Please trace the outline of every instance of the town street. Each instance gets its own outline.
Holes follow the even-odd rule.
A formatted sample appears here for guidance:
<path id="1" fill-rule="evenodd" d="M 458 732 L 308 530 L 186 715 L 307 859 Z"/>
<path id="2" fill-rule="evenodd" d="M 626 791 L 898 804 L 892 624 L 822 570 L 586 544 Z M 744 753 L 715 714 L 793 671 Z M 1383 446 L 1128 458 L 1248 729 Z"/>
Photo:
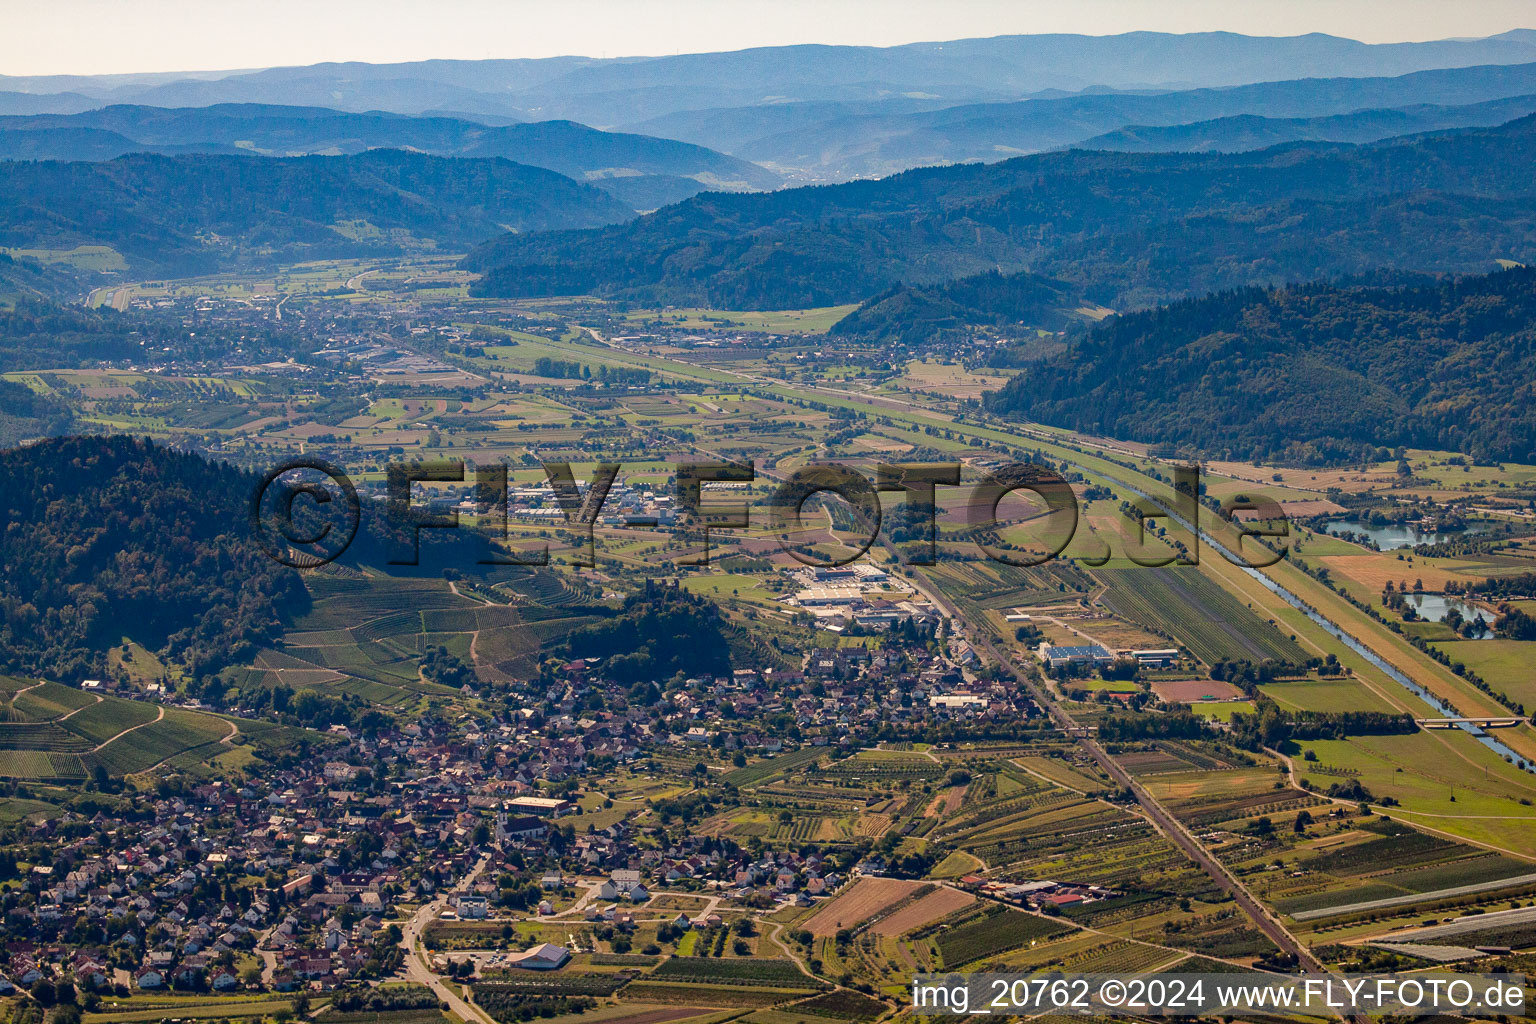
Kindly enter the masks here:
<path id="1" fill-rule="evenodd" d="M 431 970 L 425 949 L 420 947 L 421 936 L 427 924 L 435 919 L 447 907 L 449 895 L 468 892 L 490 864 L 490 856 L 484 856 L 477 864 L 453 889 L 443 892 L 435 899 L 419 908 L 405 925 L 400 943 L 405 951 L 402 972 L 408 980 L 429 986 L 441 1001 L 445 1002 L 456 1017 L 470 1024 L 496 1024 L 489 1016 L 466 1001 L 462 995 L 462 985 L 446 981 Z"/>

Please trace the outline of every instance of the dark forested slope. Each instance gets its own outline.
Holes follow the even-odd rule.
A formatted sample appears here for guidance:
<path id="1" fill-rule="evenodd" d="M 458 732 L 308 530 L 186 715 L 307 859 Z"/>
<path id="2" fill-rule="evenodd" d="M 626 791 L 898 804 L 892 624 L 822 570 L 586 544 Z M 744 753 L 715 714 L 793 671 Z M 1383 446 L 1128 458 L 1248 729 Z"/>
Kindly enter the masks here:
<path id="1" fill-rule="evenodd" d="M 1031 333 L 1035 328 L 1056 329 L 1078 319 L 1071 311 L 1076 305 L 1066 284 L 1026 273 L 1006 275 L 993 271 L 948 282 L 924 286 L 898 286 L 868 301 L 832 326 L 830 334 L 881 343 L 920 343 L 951 332 L 987 327 L 1002 335 Z"/>
<path id="2" fill-rule="evenodd" d="M 250 539 L 246 507 L 256 479 L 244 472 L 126 436 L 59 438 L 0 453 L 0 566 L 0 669 L 72 681 L 101 668 L 101 651 L 128 635 L 147 647 L 180 657 L 195 669 L 223 664 L 249 653 L 253 642 L 269 637 L 278 627 L 280 613 L 302 605 L 307 596 L 296 572 L 278 566 Z"/>
<path id="3" fill-rule="evenodd" d="M 1321 462 L 1367 457 L 1377 446 L 1423 446 L 1522 461 L 1536 459 L 1536 270 L 1519 268 L 1492 274 L 1395 287 L 1316 284 L 1283 289 L 1230 291 L 1110 320 L 1060 355 L 1025 369 L 987 402 L 998 413 L 1126 439 L 1183 445 L 1208 453 Z"/>
<path id="4" fill-rule="evenodd" d="M 1305 145 L 1240 154 L 1130 154 L 1076 151 L 1025 157 L 996 164 L 920 169 L 881 180 L 750 195 L 705 194 L 622 225 L 591 230 L 504 237 L 472 253 L 465 265 L 485 273 L 480 294 L 506 296 L 593 292 L 640 299 L 709 304 L 722 308 L 795 308 L 865 300 L 901 282 L 922 284 L 994 270 L 1026 270 L 1063 280 L 1092 301 L 1122 309 L 1209 290 L 1364 272 L 1375 267 L 1464 272 L 1485 270 L 1496 255 L 1520 259 L 1536 250 L 1536 116 L 1490 129 L 1472 129 L 1361 146 Z"/>
<path id="5" fill-rule="evenodd" d="M 354 156 L 280 159 L 228 156 L 129 156 L 105 162 L 0 162 L 0 247 L 69 248 L 82 244 L 107 244 L 124 255 L 136 273 L 175 275 L 203 272 L 233 260 L 257 258 L 308 259 L 397 251 L 429 243 L 463 248 L 505 232 L 584 227 L 626 220 L 633 212 L 604 192 L 549 171 L 497 159 L 449 159 L 381 149 Z"/>
<path id="6" fill-rule="evenodd" d="M 719 675 L 730 671 L 729 645 L 724 637 L 719 609 L 707 600 L 679 589 L 647 581 L 644 590 L 628 597 L 620 614 L 587 626 L 571 634 L 565 647 L 569 656 L 604 658 L 604 672 L 621 681 L 663 680 L 677 673 Z"/>

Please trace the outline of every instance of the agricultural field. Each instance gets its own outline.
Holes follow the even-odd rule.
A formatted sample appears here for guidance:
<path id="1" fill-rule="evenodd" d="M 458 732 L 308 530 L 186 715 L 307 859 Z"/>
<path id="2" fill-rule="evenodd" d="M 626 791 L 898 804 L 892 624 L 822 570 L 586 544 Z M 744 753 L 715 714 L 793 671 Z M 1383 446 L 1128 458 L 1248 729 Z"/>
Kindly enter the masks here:
<path id="1" fill-rule="evenodd" d="M 1107 588 L 1102 600 L 1111 610 L 1177 642 L 1206 664 L 1229 660 L 1302 662 L 1307 654 L 1285 633 L 1261 618 L 1196 568 L 1095 569 L 1094 576 Z"/>
<path id="2" fill-rule="evenodd" d="M 977 899 L 970 894 L 954 888 L 941 886 L 919 896 L 893 912 L 886 914 L 869 927 L 874 934 L 882 936 L 899 936 L 971 906 Z"/>
<path id="3" fill-rule="evenodd" d="M 993 906 L 967 921 L 944 931 L 937 938 L 936 945 L 945 970 L 955 970 L 1017 947 L 1051 939 L 1073 930 L 1069 925 Z"/>
<path id="4" fill-rule="evenodd" d="M 1315 823 L 1300 831 L 1277 830 L 1266 852 L 1235 853 L 1252 879 L 1252 889 L 1282 913 L 1295 920 L 1298 930 L 1342 938 L 1419 923 L 1427 908 L 1465 908 L 1474 913 L 1512 905 L 1509 899 L 1536 890 L 1536 864 L 1440 835 L 1424 833 L 1386 815 L 1374 816 L 1342 807 L 1326 813 L 1313 812 Z M 1272 869 L 1277 858 L 1285 862 L 1282 870 Z"/>
<path id="5" fill-rule="evenodd" d="M 802 310 L 756 311 L 734 311 L 690 308 L 659 310 L 636 310 L 625 313 L 625 319 L 637 326 L 683 329 L 719 329 L 736 328 L 773 334 L 793 335 L 822 333 L 857 307 L 853 304 Z"/>
<path id="6" fill-rule="evenodd" d="M 827 987 L 824 983 L 805 974 L 792 960 L 766 958 L 722 959 L 693 955 L 679 955 L 667 959 L 660 966 L 625 985 L 622 991 L 623 999 L 664 1004 L 713 1007 L 756 1008 L 773 1006 L 802 999 Z"/>
<path id="7" fill-rule="evenodd" d="M 169 1019 L 195 1020 L 242 1019 L 268 1019 L 279 1013 L 291 1012 L 292 1000 L 287 998 L 243 998 L 204 997 L 200 999 L 192 998 L 153 1008 L 92 1013 L 82 1017 L 91 1024 L 142 1024 Z"/>
<path id="8" fill-rule="evenodd" d="M 1506 638 L 1431 643 L 1430 646 L 1444 654 L 1453 663 L 1460 663 L 1480 675 L 1496 690 L 1501 691 L 1527 709 L 1536 709 L 1536 673 L 1532 672 L 1533 661 L 1536 657 L 1536 643 Z"/>
<path id="9" fill-rule="evenodd" d="M 50 681 L 20 686 L 0 710 L 0 777 L 62 781 L 83 780 L 100 768 L 112 776 L 135 774 L 185 758 L 210 759 L 231 751 L 239 733 L 236 721 L 211 715 L 111 696 L 91 694 Z M 258 733 L 265 723 L 254 724 Z"/>
<path id="10" fill-rule="evenodd" d="M 934 394 L 949 399 L 978 398 L 983 392 L 999 388 L 1008 380 L 1008 374 L 972 372 L 957 364 L 937 361 L 914 361 L 907 366 L 905 375 L 893 381 L 897 386 L 915 392 Z"/>
<path id="11" fill-rule="evenodd" d="M 820 907 L 804 926 L 813 936 L 833 935 L 840 930 L 856 927 L 885 908 L 907 896 L 918 887 L 918 883 L 888 878 L 861 878 Z"/>
<path id="12" fill-rule="evenodd" d="M 1461 730 L 1426 730 L 1407 735 L 1358 737 L 1343 740 L 1305 742 L 1303 758 L 1295 762 L 1297 772 L 1319 792 L 1325 792 L 1332 784 L 1357 782 L 1376 798 L 1390 797 L 1398 803 L 1393 816 L 1525 857 L 1536 857 L 1536 779 L 1514 768 Z M 1310 750 L 1315 760 L 1304 756 Z"/>
<path id="13" fill-rule="evenodd" d="M 1324 712 L 1359 711 L 1393 712 L 1399 710 L 1398 706 L 1391 703 L 1373 688 L 1364 684 L 1361 680 L 1343 677 L 1288 679 L 1265 684 L 1259 689 L 1282 709 Z"/>
<path id="14" fill-rule="evenodd" d="M 872 1021 L 897 1012 L 912 974 L 935 970 L 1163 971 L 1178 963 L 1237 970 L 1277 950 L 1150 810 L 1159 804 L 1311 946 L 1367 940 L 1446 913 L 1480 917 L 1536 895 L 1536 783 L 1516 762 L 1536 750 L 1528 725 L 1499 733 L 1520 754 L 1507 760 L 1462 731 L 1350 736 L 1303 715 L 1422 710 L 1385 672 L 1206 548 L 1200 567 L 1132 567 L 1135 491 L 1159 491 L 1177 457 L 1155 446 L 1002 420 L 973 400 L 1018 372 L 987 368 L 985 354 L 830 345 L 822 335 L 853 307 L 781 311 L 637 310 L 595 299 L 480 300 L 448 253 L 397 260 L 323 261 L 266 272 L 98 289 L 95 305 L 197 303 L 187 314 L 311 317 L 419 357 L 400 367 L 379 356 L 179 370 L 83 368 L 8 375 L 69 405 L 85 425 L 210 451 L 250 469 L 298 452 L 336 458 L 375 502 L 393 461 L 448 457 L 504 466 L 515 497 L 508 546 L 551 554 L 549 567 L 443 571 L 426 536 L 419 569 L 345 561 L 302 574 L 306 595 L 250 656 L 206 675 L 128 635 L 106 652 L 105 674 L 133 689 L 166 683 L 173 703 L 128 700 L 27 679 L 0 679 L 0 825 L 23 837 L 28 870 L 57 820 L 72 843 L 84 822 L 173 793 L 189 807 L 207 780 L 259 787 L 267 756 L 328 761 L 319 733 L 244 716 L 301 700 L 342 761 L 296 793 L 332 795 L 343 825 L 325 819 L 314 840 L 350 874 L 381 851 L 453 850 L 450 862 L 388 917 L 401 922 L 487 853 L 492 921 L 432 920 L 420 934 L 433 954 L 562 945 L 574 958 L 557 972 L 486 969 L 469 990 L 493 1019 L 629 1024 Z M 1382 580 L 1458 584 L 1536 564 L 1528 538 L 1483 552 L 1380 552 L 1298 525 L 1292 554 L 1272 575 L 1443 699 L 1479 711 L 1506 696 L 1536 707 L 1522 641 L 1450 640 L 1448 627 L 1376 621 Z M 894 536 L 909 496 L 880 494 L 891 540 L 862 558 L 903 585 L 865 589 L 870 609 L 925 603 L 911 635 L 853 620 L 819 620 L 789 600 L 802 554 L 841 561 L 863 540 L 863 524 L 841 502 L 814 500 L 799 530 L 778 535 L 762 521 L 769 493 L 789 472 L 831 459 L 873 464 L 957 460 L 966 486 L 943 488 L 937 505 L 939 564 L 909 565 L 913 535 Z M 1415 450 L 1406 479 L 1394 460 L 1343 469 L 1208 463 L 1206 498 L 1270 493 L 1294 516 L 1335 516 L 1358 503 L 1501 489 L 1529 502 L 1536 470 Z M 622 462 L 628 513 L 668 510 L 679 459 L 753 461 L 752 485 L 708 490 L 712 503 L 747 502 L 754 523 L 710 532 L 711 565 L 684 565 L 706 547 L 702 529 L 599 520 L 588 566 L 582 537 L 550 504 L 539 462 L 562 461 L 588 487 L 601 463 Z M 625 649 L 586 656 L 565 643 L 653 581 L 674 582 L 719 620 L 730 664 L 641 675 Z M 1062 467 L 1079 502 L 1078 533 L 1058 560 L 1028 567 L 985 556 L 982 544 L 1017 553 L 1038 549 L 1039 508 L 1015 492 L 991 526 L 971 486 L 1004 463 L 1031 458 Z M 1176 668 L 1047 682 L 1032 654 L 1040 642 L 1185 649 Z M 477 839 L 522 792 L 570 799 L 543 841 Z M 87 1024 L 175 1010 L 183 1018 L 276 1016 L 280 1007 L 208 998 L 201 1003 L 107 1004 Z M 1340 667 L 1243 686 L 1209 677 L 1217 662 L 1302 661 L 1333 654 Z M 653 898 L 608 914 L 593 890 L 608 870 L 640 864 Z M 469 475 L 412 492 L 483 527 L 491 518 Z M 310 1012 L 319 1024 L 440 1024 L 441 1010 Z M 1258 741 L 1237 713 L 1302 727 L 1337 738 Z M 1153 525 L 1141 555 L 1173 554 L 1183 529 Z M 693 634 L 646 637 L 651 650 L 689 648 Z M 1202 509 L 1202 525 L 1227 544 L 1231 528 Z M 566 882 L 544 891 L 536 874 L 558 866 Z M 1155 704 L 1193 704 L 1197 721 Z"/>

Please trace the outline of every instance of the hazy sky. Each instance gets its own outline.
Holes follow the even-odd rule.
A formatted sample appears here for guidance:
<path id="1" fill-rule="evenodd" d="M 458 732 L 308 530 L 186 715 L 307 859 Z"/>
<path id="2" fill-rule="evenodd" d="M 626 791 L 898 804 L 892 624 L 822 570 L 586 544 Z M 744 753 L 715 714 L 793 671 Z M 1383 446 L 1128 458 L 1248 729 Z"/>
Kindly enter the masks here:
<path id="1" fill-rule="evenodd" d="M 880 45 L 1016 33 L 1069 32 L 1108 34 L 1140 29 L 1179 32 L 1222 29 L 1260 36 L 1323 32 L 1373 42 L 1490 35 L 1517 27 L 1536 27 L 1534 0 L 395 0 L 393 0 L 3 0 L 6 30 L 0 34 L 0 75 L 91 74 L 309 64 L 328 60 L 401 61 L 437 57 L 455 58 L 653 55 L 808 42 Z"/>

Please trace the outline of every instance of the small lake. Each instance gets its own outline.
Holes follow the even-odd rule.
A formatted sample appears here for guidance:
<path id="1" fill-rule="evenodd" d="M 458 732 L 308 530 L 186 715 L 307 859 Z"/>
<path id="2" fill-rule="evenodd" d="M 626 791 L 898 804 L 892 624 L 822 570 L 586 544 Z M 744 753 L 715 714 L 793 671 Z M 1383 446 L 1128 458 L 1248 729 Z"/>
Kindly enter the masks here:
<path id="1" fill-rule="evenodd" d="M 1457 609 L 1463 620 L 1475 619 L 1483 624 L 1485 628 L 1476 638 L 1487 638 L 1493 636 L 1490 627 L 1496 617 L 1492 611 L 1469 604 L 1458 598 L 1442 594 L 1424 593 L 1410 593 L 1404 596 L 1406 603 L 1413 608 L 1419 618 L 1426 621 L 1443 622 L 1451 608 Z"/>
<path id="2" fill-rule="evenodd" d="M 1489 530 L 1492 525 L 1480 522 L 1469 522 L 1465 531 L 1439 532 L 1426 531 L 1410 524 L 1392 524 L 1375 526 L 1360 522 L 1345 520 L 1334 520 L 1324 524 L 1324 532 L 1335 536 L 1349 534 L 1367 537 L 1382 551 L 1386 551 L 1428 544 L 1447 543 Z"/>

